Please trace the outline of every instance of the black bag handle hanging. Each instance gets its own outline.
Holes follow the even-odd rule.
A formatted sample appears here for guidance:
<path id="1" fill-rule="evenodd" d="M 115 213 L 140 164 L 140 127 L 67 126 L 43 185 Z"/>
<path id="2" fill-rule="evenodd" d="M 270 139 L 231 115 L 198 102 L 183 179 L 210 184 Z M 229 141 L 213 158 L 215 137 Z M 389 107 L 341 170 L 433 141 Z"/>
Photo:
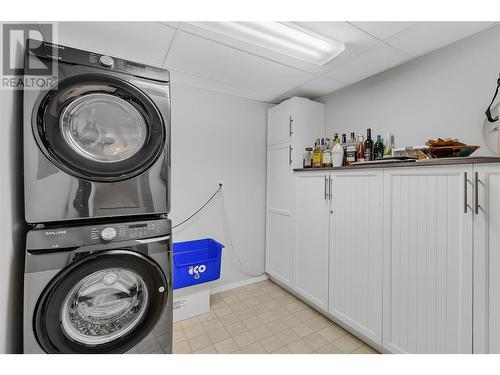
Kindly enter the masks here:
<path id="1" fill-rule="evenodd" d="M 491 107 L 493 104 L 495 100 L 499 90 L 500 86 L 500 74 L 499 77 L 497 81 L 497 85 L 495 93 L 493 98 L 490 104 L 485 112 L 487 118 L 489 122 L 495 122 L 499 120 L 499 117 L 497 116 L 494 118 L 492 118 L 491 111 Z"/>

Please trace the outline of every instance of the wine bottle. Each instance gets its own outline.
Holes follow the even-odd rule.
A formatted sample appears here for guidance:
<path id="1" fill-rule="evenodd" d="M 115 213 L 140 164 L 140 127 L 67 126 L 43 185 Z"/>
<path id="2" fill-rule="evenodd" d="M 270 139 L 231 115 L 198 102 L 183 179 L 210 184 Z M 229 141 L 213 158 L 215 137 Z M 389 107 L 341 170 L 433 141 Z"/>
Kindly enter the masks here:
<path id="1" fill-rule="evenodd" d="M 373 160 L 373 141 L 371 138 L 371 128 L 367 129 L 367 138 L 364 145 L 365 151 L 365 161 L 369 161 Z"/>
<path id="2" fill-rule="evenodd" d="M 374 160 L 379 160 L 383 159 L 384 151 L 384 146 L 383 144 L 381 135 L 377 135 L 377 139 L 373 150 Z"/>
<path id="3" fill-rule="evenodd" d="M 342 134 L 342 142 L 341 144 L 343 148 L 343 161 L 342 165 L 344 166 L 347 165 L 347 144 L 346 133 Z"/>

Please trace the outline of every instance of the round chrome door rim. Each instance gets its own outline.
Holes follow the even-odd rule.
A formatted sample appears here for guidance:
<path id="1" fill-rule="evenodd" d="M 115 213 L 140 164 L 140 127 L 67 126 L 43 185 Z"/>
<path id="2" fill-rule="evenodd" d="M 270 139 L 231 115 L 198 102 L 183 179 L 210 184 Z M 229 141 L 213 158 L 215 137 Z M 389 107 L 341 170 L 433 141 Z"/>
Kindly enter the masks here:
<path id="1" fill-rule="evenodd" d="M 61 307 L 60 318 L 62 331 L 71 339 L 78 343 L 91 346 L 95 346 L 105 344 L 117 339 L 125 335 L 134 329 L 140 323 L 148 305 L 149 301 L 148 291 L 144 282 L 140 276 L 134 272 L 129 270 L 109 268 L 108 269 L 100 270 L 89 275 L 77 283 L 71 290 L 66 297 Z M 138 287 L 142 290 L 143 296 L 143 301 L 139 311 L 135 315 L 133 319 L 126 323 L 125 327 L 119 329 L 115 332 L 102 335 L 88 335 L 81 332 L 73 323 L 69 314 L 69 310 L 78 292 L 90 279 L 95 278 L 98 274 L 103 274 L 104 287 L 109 285 L 105 280 L 109 280 L 108 275 L 118 273 L 116 272 L 125 273 L 134 279 Z M 121 317 L 134 306 L 132 303 L 127 310 L 122 311 Z M 114 322 L 110 322 L 106 324 L 111 324 Z M 92 324 L 90 321 L 86 323 Z"/>
<path id="2" fill-rule="evenodd" d="M 64 139 L 69 146 L 80 155 L 93 161 L 97 161 L 103 163 L 112 163 L 121 162 L 133 156 L 142 148 L 146 141 L 148 129 L 146 122 L 140 112 L 128 102 L 116 96 L 109 94 L 95 93 L 82 96 L 72 101 L 62 112 L 59 119 L 59 126 Z M 74 138 L 71 129 L 71 124 L 78 115 L 80 111 L 89 105 L 94 103 L 107 104 L 112 104 L 116 105 L 130 116 L 132 120 L 136 124 L 136 129 L 141 127 L 145 130 L 140 133 L 140 137 L 132 152 L 125 156 L 115 160 L 108 160 L 91 153 L 80 145 L 78 140 Z M 98 126 L 97 131 L 99 135 L 97 139 L 93 144 L 94 145 L 101 141 L 104 136 Z"/>

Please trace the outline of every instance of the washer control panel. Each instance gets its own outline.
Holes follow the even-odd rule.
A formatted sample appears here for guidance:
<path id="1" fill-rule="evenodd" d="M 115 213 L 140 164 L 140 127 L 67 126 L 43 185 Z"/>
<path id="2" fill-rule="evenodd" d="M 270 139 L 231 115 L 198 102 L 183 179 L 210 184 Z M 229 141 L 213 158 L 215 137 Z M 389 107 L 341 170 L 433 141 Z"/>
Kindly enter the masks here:
<path id="1" fill-rule="evenodd" d="M 108 242 L 115 240 L 122 240 L 139 239 L 157 236 L 161 234 L 162 226 L 160 221 L 147 221 L 143 222 L 122 224 L 121 223 L 112 225 L 97 226 L 91 227 L 90 234 L 90 239 L 95 240 L 101 239 L 102 240 Z"/>
<path id="2" fill-rule="evenodd" d="M 89 245 L 103 245 L 107 243 L 117 243 L 165 236 L 171 234 L 171 222 L 167 219 L 157 219 L 153 220 L 142 220 L 144 221 L 106 223 L 97 225 L 77 226 L 69 226 L 62 228 L 39 227 L 29 231 L 27 238 L 27 249 L 33 251 L 51 251 Z"/>

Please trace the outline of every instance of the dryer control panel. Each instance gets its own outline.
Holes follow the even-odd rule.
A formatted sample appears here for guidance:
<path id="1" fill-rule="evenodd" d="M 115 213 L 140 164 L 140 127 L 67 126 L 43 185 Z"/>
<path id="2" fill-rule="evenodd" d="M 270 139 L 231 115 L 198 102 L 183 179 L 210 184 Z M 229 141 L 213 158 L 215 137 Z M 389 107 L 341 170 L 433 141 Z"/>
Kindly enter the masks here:
<path id="1" fill-rule="evenodd" d="M 53 228 L 36 228 L 28 232 L 27 239 L 27 249 L 31 251 L 36 251 L 65 249 L 73 247 L 140 240 L 168 235 L 171 233 L 171 222 L 167 219 L 156 219 L 143 221 L 107 223 L 98 225 L 78 226 L 72 226 Z"/>
<path id="2" fill-rule="evenodd" d="M 55 60 L 68 63 L 88 66 L 115 71 L 162 82 L 169 82 L 170 78 L 169 71 L 163 69 L 110 56 L 83 50 L 48 42 L 31 39 L 28 39 L 28 48 L 30 53 L 40 58 Z"/>

